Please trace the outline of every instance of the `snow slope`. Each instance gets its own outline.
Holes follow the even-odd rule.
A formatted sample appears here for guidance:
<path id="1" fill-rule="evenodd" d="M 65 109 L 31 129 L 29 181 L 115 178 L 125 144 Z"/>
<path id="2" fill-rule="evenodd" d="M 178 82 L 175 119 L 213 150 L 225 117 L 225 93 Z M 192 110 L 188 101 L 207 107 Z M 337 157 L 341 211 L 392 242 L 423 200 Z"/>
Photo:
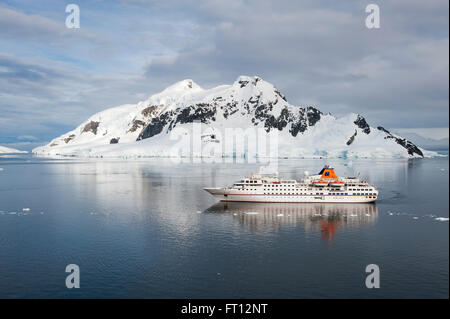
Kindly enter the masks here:
<path id="1" fill-rule="evenodd" d="M 300 107 L 289 104 L 284 96 L 271 84 L 258 77 L 240 76 L 233 84 L 220 86 L 205 90 L 189 79 L 181 81 L 139 103 L 119 106 L 95 114 L 75 129 L 53 140 L 47 145 L 36 148 L 33 152 L 40 155 L 53 156 L 61 155 L 91 157 L 141 157 L 152 156 L 161 157 L 204 156 L 241 156 L 240 149 L 248 156 L 273 157 L 297 157 L 312 158 L 317 157 L 378 158 L 434 157 L 437 153 L 423 150 L 407 140 L 380 127 L 371 127 L 362 116 L 353 113 L 343 117 L 337 118 L 329 114 L 324 114 L 314 107 Z M 270 137 L 275 137 L 278 145 L 276 153 L 268 153 L 263 147 L 259 148 Z M 252 145 L 252 133 L 257 137 L 256 142 L 261 141 L 256 148 L 256 155 Z M 230 139 L 228 134 L 231 129 L 235 129 L 236 137 Z M 244 132 L 251 142 L 246 142 L 238 139 L 244 137 Z M 194 123 L 199 123 L 200 129 L 194 127 Z M 194 145 L 201 145 L 200 152 Z"/>
<path id="2" fill-rule="evenodd" d="M 0 146 L 0 154 L 4 154 L 21 153 L 27 153 L 26 151 L 22 151 L 15 149 L 2 146 Z"/>

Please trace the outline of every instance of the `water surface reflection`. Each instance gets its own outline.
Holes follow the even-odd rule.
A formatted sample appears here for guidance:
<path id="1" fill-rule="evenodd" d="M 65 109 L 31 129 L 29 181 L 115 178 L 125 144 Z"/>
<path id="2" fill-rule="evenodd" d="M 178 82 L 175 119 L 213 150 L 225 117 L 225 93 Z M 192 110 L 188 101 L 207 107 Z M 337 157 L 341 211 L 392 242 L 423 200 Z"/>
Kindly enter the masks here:
<path id="1" fill-rule="evenodd" d="M 338 229 L 342 229 L 374 224 L 378 216 L 378 212 L 376 204 L 370 203 L 335 204 L 329 203 L 251 203 L 225 202 L 220 202 L 209 207 L 204 213 L 210 213 L 217 214 L 223 213 L 228 214 L 239 221 L 243 225 L 250 227 L 252 229 L 258 229 L 270 226 L 276 228 L 283 225 L 288 225 L 295 226 L 302 225 L 306 231 L 320 231 L 323 239 L 329 240 L 333 240 Z"/>

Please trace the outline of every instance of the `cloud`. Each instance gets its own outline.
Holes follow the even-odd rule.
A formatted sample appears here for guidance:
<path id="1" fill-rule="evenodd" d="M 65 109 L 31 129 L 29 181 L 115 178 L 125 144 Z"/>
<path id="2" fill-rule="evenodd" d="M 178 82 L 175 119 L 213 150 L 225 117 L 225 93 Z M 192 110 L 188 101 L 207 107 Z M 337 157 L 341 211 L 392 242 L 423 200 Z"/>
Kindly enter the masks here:
<path id="1" fill-rule="evenodd" d="M 95 45 L 103 43 L 102 39 L 89 32 L 86 28 L 74 29 L 68 29 L 65 25 L 65 20 L 57 21 L 35 14 L 27 14 L 11 8 L 3 6 L 0 6 L 0 38 L 15 40 L 20 39 L 37 42 L 44 41 L 51 45 L 57 45 L 63 42 L 71 42 L 79 40 L 88 41 Z M 64 7 L 57 6 L 60 9 L 64 9 Z"/>
<path id="2" fill-rule="evenodd" d="M 429 127 L 448 127 L 448 47 L 448 1 L 425 2 L 417 0 L 380 3 L 382 28 L 369 30 L 365 26 L 365 1 L 267 1 L 173 0 L 165 1 L 143 0 L 123 0 L 105 4 L 80 1 L 82 27 L 77 31 L 66 29 L 64 23 L 64 6 L 57 1 L 48 0 L 47 5 L 27 4 L 26 8 L 0 5 L 0 139 L 17 140 L 17 136 L 32 135 L 41 140 L 48 140 L 74 127 L 94 113 L 108 107 L 139 101 L 181 79 L 191 78 L 205 88 L 234 81 L 241 74 L 258 75 L 277 86 L 293 105 L 315 105 L 325 112 L 341 115 L 348 112 L 362 113 L 372 125 L 400 128 Z"/>
<path id="3" fill-rule="evenodd" d="M 58 63 L 41 59 L 26 59 L 0 54 L 0 142 L 10 141 L 17 136 L 33 135 L 42 139 L 50 139 L 76 126 L 94 113 L 109 107 L 127 103 L 136 103 L 144 97 L 148 96 L 150 88 L 158 87 L 157 83 L 147 80 L 141 76 L 116 77 L 100 76 L 73 69 L 70 64 Z"/>
<path id="4" fill-rule="evenodd" d="M 34 141 L 38 140 L 38 138 L 34 136 L 30 135 L 20 135 L 22 136 L 18 136 L 17 139 L 23 141 Z"/>
<path id="5" fill-rule="evenodd" d="M 365 7 L 360 1 L 341 6 L 327 2 L 276 2 L 264 1 L 234 2 L 232 6 L 222 6 L 214 1 L 200 7 L 204 15 L 214 16 L 216 23 L 211 23 L 208 18 L 203 25 L 199 17 L 198 33 L 203 36 L 181 50 L 168 64 L 155 60 L 147 65 L 146 73 L 147 77 L 176 78 L 190 77 L 206 84 L 213 85 L 234 80 L 238 74 L 256 74 L 272 82 L 284 92 L 291 103 L 302 104 L 316 100 L 320 109 L 339 115 L 351 111 L 364 114 L 374 124 L 382 123 L 387 126 L 448 125 L 448 30 L 448 20 L 443 13 L 449 9 L 446 0 L 429 6 L 425 3 L 404 1 L 394 4 L 381 3 L 381 29 L 371 31 L 365 27 Z"/>

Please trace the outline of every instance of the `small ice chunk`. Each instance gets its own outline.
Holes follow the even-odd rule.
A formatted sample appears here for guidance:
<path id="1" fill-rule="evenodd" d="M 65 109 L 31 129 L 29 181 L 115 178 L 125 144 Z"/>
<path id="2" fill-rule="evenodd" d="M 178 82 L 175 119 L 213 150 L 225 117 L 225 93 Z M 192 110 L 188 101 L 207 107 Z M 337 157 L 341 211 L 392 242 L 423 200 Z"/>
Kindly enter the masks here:
<path id="1" fill-rule="evenodd" d="M 30 208 L 23 208 L 22 211 L 30 211 Z"/>
<path id="2" fill-rule="evenodd" d="M 202 212 L 198 210 L 197 213 L 197 214 L 201 214 Z"/>
<path id="3" fill-rule="evenodd" d="M 413 219 L 418 220 L 416 219 L 420 219 L 417 217 L 413 217 Z"/>
<path id="4" fill-rule="evenodd" d="M 359 215 L 355 214 L 350 214 L 350 217 L 357 217 Z"/>
<path id="5" fill-rule="evenodd" d="M 435 219 L 435 220 L 440 221 L 449 221 L 449 218 L 443 217 L 438 217 L 436 218 Z"/>
<path id="6" fill-rule="evenodd" d="M 369 214 L 365 214 L 365 216 L 372 216 Z"/>
<path id="7" fill-rule="evenodd" d="M 245 214 L 250 215 L 256 215 L 260 213 L 256 212 L 248 212 Z"/>
<path id="8" fill-rule="evenodd" d="M 18 213 L 16 212 L 10 212 L 7 214 L 11 215 L 15 215 Z"/>
<path id="9" fill-rule="evenodd" d="M 3 171 L 5 169 L 1 168 L 0 167 L 0 171 Z"/>
<path id="10" fill-rule="evenodd" d="M 278 214 L 275 216 L 279 217 L 283 217 L 285 215 L 283 214 Z"/>
<path id="11" fill-rule="evenodd" d="M 393 214 L 394 213 L 390 213 L 388 214 L 392 216 Z"/>

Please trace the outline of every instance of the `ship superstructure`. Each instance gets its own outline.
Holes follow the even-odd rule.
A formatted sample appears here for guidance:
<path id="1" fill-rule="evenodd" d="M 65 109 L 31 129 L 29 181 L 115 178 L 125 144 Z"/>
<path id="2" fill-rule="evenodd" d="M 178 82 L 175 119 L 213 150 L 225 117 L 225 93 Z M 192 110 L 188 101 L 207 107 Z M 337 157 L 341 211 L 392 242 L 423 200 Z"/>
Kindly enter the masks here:
<path id="1" fill-rule="evenodd" d="M 316 175 L 306 175 L 301 181 L 280 178 L 277 173 L 271 174 L 253 174 L 235 183 L 231 187 L 215 188 L 203 188 L 208 192 L 217 198 L 221 201 L 240 202 L 335 202 L 354 203 L 374 202 L 378 197 L 378 191 L 374 186 L 363 180 L 357 177 L 338 177 L 335 173 L 333 168 L 326 166 Z"/>

